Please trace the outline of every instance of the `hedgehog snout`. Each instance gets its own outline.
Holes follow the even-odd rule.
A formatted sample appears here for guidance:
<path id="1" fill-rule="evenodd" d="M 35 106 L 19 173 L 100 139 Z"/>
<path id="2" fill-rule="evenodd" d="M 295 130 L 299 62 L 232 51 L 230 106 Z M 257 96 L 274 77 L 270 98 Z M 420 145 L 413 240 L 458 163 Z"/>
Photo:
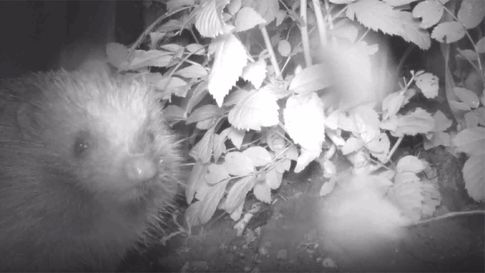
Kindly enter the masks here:
<path id="1" fill-rule="evenodd" d="M 150 157 L 146 155 L 137 155 L 129 158 L 125 161 L 124 166 L 124 170 L 128 179 L 134 183 L 139 183 L 150 180 L 156 176 L 158 171 L 157 165 L 155 161 Z"/>

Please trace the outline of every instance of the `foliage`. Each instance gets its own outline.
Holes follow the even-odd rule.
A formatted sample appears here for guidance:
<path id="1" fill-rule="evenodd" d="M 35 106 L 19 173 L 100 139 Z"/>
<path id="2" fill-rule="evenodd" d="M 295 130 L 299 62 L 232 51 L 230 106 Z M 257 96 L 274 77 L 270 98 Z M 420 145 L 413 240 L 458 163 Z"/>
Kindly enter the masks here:
<path id="1" fill-rule="evenodd" d="M 182 122 L 194 129 L 189 138 L 195 140 L 189 154 L 195 161 L 185 192 L 188 204 L 187 218 L 191 226 L 206 223 L 218 208 L 227 211 L 235 221 L 241 217 L 247 195 L 251 193 L 258 201 L 272 203 L 272 192 L 280 187 L 284 173 L 290 171 L 299 172 L 314 160 L 321 164 L 329 181 L 322 185 L 321 195 L 332 192 L 336 170 L 335 154 L 341 154 L 350 161 L 354 175 L 374 172 L 388 180 L 388 197 L 403 210 L 406 216 L 413 221 L 432 216 L 440 200 L 437 183 L 423 175 L 431 170 L 429 164 L 414 156 L 406 156 L 394 162 L 393 154 L 406 136 L 424 135 L 426 148 L 442 145 L 467 154 L 468 158 L 463 170 L 467 191 L 475 201 L 485 201 L 485 174 L 483 170 L 485 139 L 485 93 L 483 89 L 484 76 L 482 62 L 485 51 L 485 39 L 479 29 L 485 15 L 485 3 L 481 0 L 456 1 L 438 0 L 343 0 L 313 1 L 307 5 L 306 1 L 250 0 L 172 0 L 167 3 L 168 13 L 151 25 L 131 48 L 118 44 L 108 44 L 107 51 L 110 63 L 119 70 L 142 73 L 161 94 L 162 98 L 174 101 L 163 110 L 172 123 Z M 433 40 L 441 44 L 442 56 L 445 61 L 445 80 L 425 71 L 411 72 L 397 92 L 392 87 L 397 79 L 385 73 L 394 69 L 375 64 L 375 60 L 383 57 L 383 40 L 366 39 L 370 30 L 398 36 L 424 50 L 429 49 Z M 443 88 L 451 111 L 431 110 L 410 105 L 410 101 L 417 97 L 443 102 Z M 193 43 L 180 44 L 169 41 L 183 32 L 192 34 Z M 468 69 L 456 69 L 465 74 L 458 77 L 451 72 L 450 57 Z M 145 49 L 137 49 L 148 37 L 150 42 Z"/>

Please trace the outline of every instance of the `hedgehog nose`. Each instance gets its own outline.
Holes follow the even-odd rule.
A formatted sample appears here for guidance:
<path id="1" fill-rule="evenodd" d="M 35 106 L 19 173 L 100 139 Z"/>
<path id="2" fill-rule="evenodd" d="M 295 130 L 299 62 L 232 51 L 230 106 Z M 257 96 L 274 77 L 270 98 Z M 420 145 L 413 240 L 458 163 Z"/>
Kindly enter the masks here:
<path id="1" fill-rule="evenodd" d="M 143 156 L 134 156 L 125 162 L 125 171 L 128 179 L 134 182 L 141 182 L 146 181 L 152 179 L 156 175 L 157 171 L 157 167 L 154 161 L 147 157 L 142 155 Z"/>

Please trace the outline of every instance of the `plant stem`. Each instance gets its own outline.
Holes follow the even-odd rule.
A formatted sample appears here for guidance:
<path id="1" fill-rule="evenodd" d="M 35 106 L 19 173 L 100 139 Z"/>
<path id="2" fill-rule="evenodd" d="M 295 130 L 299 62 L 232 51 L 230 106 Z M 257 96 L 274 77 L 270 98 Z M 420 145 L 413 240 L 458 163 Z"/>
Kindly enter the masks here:
<path id="1" fill-rule="evenodd" d="M 300 0 L 300 16 L 303 22 L 300 27 L 300 31 L 302 40 L 302 43 L 305 61 L 306 67 L 312 66 L 312 62 L 310 53 L 309 38 L 307 24 L 307 0 Z"/>
<path id="2" fill-rule="evenodd" d="M 270 39 L 266 28 L 264 25 L 260 25 L 259 27 L 263 37 L 265 43 L 266 49 L 267 49 L 270 56 L 270 60 L 276 75 L 276 78 L 281 79 L 282 75 L 281 76 L 281 71 L 278 65 L 274 51 L 272 47 Z"/>

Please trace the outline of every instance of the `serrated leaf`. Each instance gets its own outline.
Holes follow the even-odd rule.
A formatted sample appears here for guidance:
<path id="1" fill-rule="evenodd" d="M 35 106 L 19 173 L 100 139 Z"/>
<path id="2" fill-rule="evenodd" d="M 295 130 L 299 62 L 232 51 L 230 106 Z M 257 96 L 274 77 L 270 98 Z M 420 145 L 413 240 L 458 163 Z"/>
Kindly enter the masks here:
<path id="1" fill-rule="evenodd" d="M 272 156 L 267 150 L 262 147 L 258 146 L 252 146 L 242 152 L 245 155 L 249 158 L 250 158 L 254 165 L 254 166 L 259 167 L 264 166 L 272 162 L 273 157 Z"/>
<path id="2" fill-rule="evenodd" d="M 265 179 L 265 183 L 272 189 L 278 189 L 280 186 L 282 181 L 283 175 L 283 173 L 276 170 L 276 168 L 272 169 L 271 169 L 266 172 Z"/>
<path id="3" fill-rule="evenodd" d="M 294 143 L 299 144 L 304 148 L 313 152 L 319 154 L 321 150 L 322 144 L 325 139 L 324 114 L 322 101 L 314 92 L 307 95 L 295 95 L 288 98 L 283 114 L 285 124 L 285 128 L 291 138 L 293 139 Z"/>
<path id="4" fill-rule="evenodd" d="M 485 128 L 481 127 L 476 127 L 472 128 L 468 128 L 461 131 L 457 134 L 453 140 L 453 144 L 457 147 L 458 150 L 465 153 L 469 155 L 481 155 L 485 154 Z"/>
<path id="5" fill-rule="evenodd" d="M 476 44 L 476 48 L 477 52 L 481 54 L 485 53 L 485 37 L 482 37 Z"/>
<path id="6" fill-rule="evenodd" d="M 305 169 L 308 165 L 310 163 L 317 158 L 318 158 L 321 152 L 320 150 L 310 150 L 303 148 L 302 147 L 299 157 L 298 157 L 294 171 L 296 173 L 298 173 Z"/>
<path id="7" fill-rule="evenodd" d="M 203 199 L 192 204 L 186 209 L 185 215 L 187 222 L 190 226 L 194 226 L 207 223 L 211 219 L 219 203 L 224 195 L 226 186 L 227 186 L 228 181 L 222 182 L 212 186 Z"/>
<path id="8" fill-rule="evenodd" d="M 290 83 L 289 89 L 295 92 L 300 94 L 304 94 L 312 92 L 317 91 L 324 88 L 329 86 L 331 84 L 331 80 L 328 78 L 328 74 L 323 72 L 327 71 L 325 65 L 313 65 L 306 68 L 301 71 L 297 74 L 295 76 Z"/>
<path id="9" fill-rule="evenodd" d="M 261 130 L 261 127 L 270 127 L 278 124 L 279 120 L 278 105 L 275 97 L 268 92 L 265 92 L 261 90 L 256 90 L 248 93 L 231 109 L 228 115 L 228 120 L 234 128 L 245 130 Z"/>
<path id="10" fill-rule="evenodd" d="M 427 112 L 421 108 L 417 108 L 416 110 L 407 114 L 403 115 L 398 115 L 397 118 L 388 120 L 390 123 L 394 122 L 395 129 L 390 129 L 392 134 L 396 136 L 411 135 L 413 136 L 417 134 L 423 133 L 427 133 L 433 131 L 434 127 L 434 120 L 432 116 Z"/>
<path id="11" fill-rule="evenodd" d="M 278 12 L 279 8 L 279 4 L 278 0 L 267 0 L 263 1 L 257 0 L 243 0 L 243 6 L 247 7 L 251 7 L 255 10 L 263 17 L 267 24 L 271 23 L 275 18 Z"/>
<path id="12" fill-rule="evenodd" d="M 433 116 L 434 122 L 435 120 L 435 125 L 434 130 L 437 132 L 439 132 L 447 130 L 452 124 L 452 120 L 448 119 L 444 114 L 442 111 L 438 110 Z"/>
<path id="13" fill-rule="evenodd" d="M 209 185 L 213 185 L 223 181 L 229 178 L 229 174 L 224 165 L 218 164 L 211 164 L 207 166 L 206 171 L 204 175 L 204 179 Z"/>
<path id="14" fill-rule="evenodd" d="M 436 98 L 438 94 L 439 88 L 438 77 L 430 73 L 423 73 L 421 74 L 416 76 L 415 78 L 415 82 L 417 86 L 418 86 L 425 97 L 429 99 Z"/>
<path id="15" fill-rule="evenodd" d="M 460 23 L 456 22 L 445 22 L 438 24 L 433 30 L 430 37 L 441 43 L 452 43 L 457 41 L 461 39 L 465 36 L 466 31 Z"/>
<path id="16" fill-rule="evenodd" d="M 385 120 L 393 116 L 395 116 L 404 104 L 405 100 L 404 93 L 402 92 L 394 92 L 392 93 L 391 93 L 385 97 L 382 103 L 383 115 L 383 120 Z"/>
<path id="17" fill-rule="evenodd" d="M 267 22 L 261 16 L 260 14 L 256 12 L 253 8 L 249 7 L 244 7 L 238 11 L 235 21 L 236 32 L 240 32 L 245 31 L 250 29 L 256 26 L 261 24 L 265 24 Z"/>
<path id="18" fill-rule="evenodd" d="M 443 15 L 444 10 L 444 6 L 436 0 L 426 0 L 417 4 L 414 8 L 412 12 L 413 16 L 417 18 L 422 18 L 421 22 L 420 27 L 426 29 L 438 23 Z"/>
<path id="19" fill-rule="evenodd" d="M 269 204 L 271 203 L 271 188 L 263 181 L 258 181 L 254 186 L 253 190 L 254 196 L 260 201 Z"/>
<path id="20" fill-rule="evenodd" d="M 221 106 L 225 97 L 241 75 L 243 70 L 247 63 L 247 56 L 245 47 L 242 44 L 234 35 L 227 35 L 217 41 L 215 58 L 208 81 L 208 88 L 209 92 L 214 98 L 219 106 Z"/>
<path id="21" fill-rule="evenodd" d="M 204 120 L 212 119 L 218 116 L 219 115 L 221 110 L 218 106 L 211 104 L 206 104 L 194 110 L 187 119 L 186 123 L 189 124 L 197 122 Z"/>
<path id="22" fill-rule="evenodd" d="M 185 195 L 187 204 L 191 204 L 193 200 L 195 192 L 199 189 L 201 183 L 205 183 L 205 180 L 200 178 L 204 176 L 204 173 L 205 175 L 207 169 L 207 165 L 196 162 L 191 171 L 187 184 L 185 188 Z"/>
<path id="23" fill-rule="evenodd" d="M 243 71 L 242 78 L 247 81 L 251 82 L 256 89 L 260 88 L 263 82 L 266 77 L 267 70 L 266 69 L 266 63 L 264 59 L 262 58 L 256 62 L 248 64 L 244 69 Z"/>
<path id="24" fill-rule="evenodd" d="M 396 167 L 396 171 L 399 172 L 408 172 L 417 173 L 421 172 L 426 168 L 427 164 L 415 156 L 408 155 L 401 158 L 398 162 Z"/>
<path id="25" fill-rule="evenodd" d="M 255 171 L 255 167 L 251 159 L 244 154 L 240 152 L 231 152 L 227 154 L 226 153 L 224 164 L 225 169 L 232 175 L 239 176 L 245 176 Z"/>
<path id="26" fill-rule="evenodd" d="M 453 90 L 458 99 L 465 104 L 470 108 L 476 108 L 480 105 L 480 101 L 477 95 L 472 91 L 465 88 L 459 87 L 454 87 Z"/>
<path id="27" fill-rule="evenodd" d="M 229 191 L 227 195 L 225 203 L 224 208 L 228 213 L 232 213 L 244 200 L 247 194 L 253 187 L 256 182 L 256 178 L 253 176 L 247 176 L 235 182 Z"/>
<path id="28" fill-rule="evenodd" d="M 288 57 L 290 55 L 291 51 L 291 44 L 286 40 L 280 40 L 277 47 L 278 51 L 279 54 L 284 57 Z"/>
<path id="29" fill-rule="evenodd" d="M 195 22 L 195 26 L 201 35 L 207 37 L 213 38 L 219 35 L 224 33 L 225 28 L 225 24 L 222 18 L 222 10 L 229 1 L 227 0 L 208 0 L 203 2 L 196 14 Z"/>
<path id="30" fill-rule="evenodd" d="M 469 196 L 477 202 L 481 202 L 485 201 L 485 153 L 480 155 L 472 155 L 465 163 L 462 171 L 465 183 L 465 187 Z"/>
<path id="31" fill-rule="evenodd" d="M 375 31 L 379 30 L 388 34 L 401 36 L 406 41 L 415 43 L 420 49 L 427 49 L 432 45 L 428 33 L 419 27 L 419 24 L 414 19 L 410 12 L 407 12 L 393 9 L 389 4 L 376 0 L 361 0 L 348 5 L 347 16 L 352 20 L 355 18 L 365 26 Z"/>
<path id="32" fill-rule="evenodd" d="M 206 69 L 201 65 L 196 63 L 194 63 L 189 66 L 181 69 L 175 72 L 174 74 L 177 75 L 187 78 L 194 79 L 205 77 L 208 73 Z"/>
<path id="33" fill-rule="evenodd" d="M 485 16 L 485 2 L 482 0 L 467 0 L 461 2 L 461 5 L 457 15 L 458 20 L 468 29 L 472 29 L 479 25 Z"/>

